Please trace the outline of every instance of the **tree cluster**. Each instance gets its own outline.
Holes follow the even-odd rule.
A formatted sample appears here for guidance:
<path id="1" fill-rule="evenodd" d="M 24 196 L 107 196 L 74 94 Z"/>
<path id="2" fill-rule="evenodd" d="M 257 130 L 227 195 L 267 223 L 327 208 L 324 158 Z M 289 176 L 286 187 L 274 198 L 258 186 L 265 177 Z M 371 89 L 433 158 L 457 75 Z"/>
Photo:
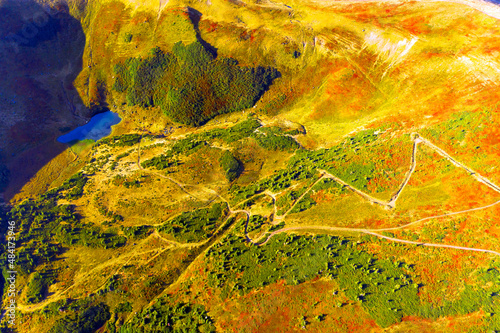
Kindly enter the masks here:
<path id="1" fill-rule="evenodd" d="M 144 58 L 128 58 L 124 64 L 117 64 L 114 68 L 115 78 L 114 91 L 126 93 L 127 105 L 138 105 L 144 108 L 155 106 L 159 106 L 166 115 L 177 122 L 194 126 L 198 126 L 218 115 L 241 110 L 252 107 L 280 74 L 276 69 L 269 67 L 251 67 L 239 66 L 237 60 L 230 58 L 217 58 L 198 41 L 188 45 L 179 42 L 174 45 L 172 53 L 163 51 L 157 47 L 151 50 L 148 56 Z"/>

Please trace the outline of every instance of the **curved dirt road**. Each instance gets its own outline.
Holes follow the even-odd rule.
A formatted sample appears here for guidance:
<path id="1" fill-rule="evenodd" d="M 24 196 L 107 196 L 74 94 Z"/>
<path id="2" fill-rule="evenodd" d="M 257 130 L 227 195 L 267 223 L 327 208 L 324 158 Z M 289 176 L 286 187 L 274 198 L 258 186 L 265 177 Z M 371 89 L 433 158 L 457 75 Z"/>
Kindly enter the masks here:
<path id="1" fill-rule="evenodd" d="M 389 208 L 394 208 L 395 204 L 401 193 L 408 183 L 416 167 L 416 155 L 419 142 L 425 144 L 432 149 L 436 151 L 454 165 L 466 171 L 478 181 L 500 193 L 500 187 L 487 178 L 480 175 L 465 165 L 459 162 L 443 150 L 430 142 L 416 133 L 413 133 L 413 147 L 412 156 L 409 169 L 402 183 L 398 189 L 388 202 L 377 199 L 366 193 L 353 187 L 337 177 L 324 170 L 316 169 L 322 174 L 320 177 L 294 204 L 284 215 L 276 218 L 282 220 L 295 206 L 306 193 L 323 178 L 329 178 L 348 188 L 361 196 L 368 201 Z M 284 228 L 267 234 L 267 239 L 263 242 L 259 242 L 262 237 L 257 240 L 252 240 L 248 235 L 245 227 L 245 235 L 248 241 L 255 245 L 262 246 L 266 244 L 274 235 L 288 231 L 307 230 L 313 229 L 331 231 L 357 232 L 371 235 L 391 241 L 432 247 L 451 248 L 453 249 L 489 253 L 496 255 L 500 255 L 500 253 L 492 250 L 451 245 L 410 241 L 381 235 L 375 232 L 377 232 L 403 229 L 428 220 L 456 215 L 486 209 L 494 206 L 500 203 L 500 199 L 494 203 L 479 207 L 423 218 L 418 220 L 401 226 L 389 228 L 373 229 L 334 227 L 311 225 L 307 225 Z"/>

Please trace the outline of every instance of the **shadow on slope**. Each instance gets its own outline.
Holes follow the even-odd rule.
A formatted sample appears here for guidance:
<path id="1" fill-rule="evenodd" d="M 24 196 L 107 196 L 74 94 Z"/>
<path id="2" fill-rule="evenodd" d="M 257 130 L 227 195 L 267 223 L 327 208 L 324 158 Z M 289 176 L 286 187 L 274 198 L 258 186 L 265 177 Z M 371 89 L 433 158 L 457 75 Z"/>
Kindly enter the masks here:
<path id="1" fill-rule="evenodd" d="M 85 35 L 79 21 L 71 16 L 68 7 L 60 2 L 52 7 L 42 5 L 33 0 L 26 1 L 8 0 L 0 3 L 0 75 L 3 79 L 0 83 L 0 103 L 2 110 L 0 125 L 0 169 L 3 175 L 0 179 L 0 192 L 3 192 L 4 200 L 8 201 L 46 164 L 66 149 L 66 145 L 56 142 L 55 138 L 69 129 L 84 122 L 92 114 L 84 105 L 72 83 L 82 68 L 82 57 L 85 45 Z"/>

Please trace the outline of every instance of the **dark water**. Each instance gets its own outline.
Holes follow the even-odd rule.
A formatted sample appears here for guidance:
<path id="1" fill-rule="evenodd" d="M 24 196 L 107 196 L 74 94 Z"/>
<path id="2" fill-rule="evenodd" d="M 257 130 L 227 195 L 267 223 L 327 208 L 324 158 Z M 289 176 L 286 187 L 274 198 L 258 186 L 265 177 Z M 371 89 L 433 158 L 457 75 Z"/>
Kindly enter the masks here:
<path id="1" fill-rule="evenodd" d="M 98 140 L 104 137 L 109 135 L 111 132 L 111 126 L 119 123 L 122 119 L 117 115 L 119 114 L 109 111 L 97 114 L 86 124 L 79 127 L 70 132 L 59 137 L 57 141 L 64 143 L 68 143 L 74 141 L 79 141 L 87 139 Z"/>

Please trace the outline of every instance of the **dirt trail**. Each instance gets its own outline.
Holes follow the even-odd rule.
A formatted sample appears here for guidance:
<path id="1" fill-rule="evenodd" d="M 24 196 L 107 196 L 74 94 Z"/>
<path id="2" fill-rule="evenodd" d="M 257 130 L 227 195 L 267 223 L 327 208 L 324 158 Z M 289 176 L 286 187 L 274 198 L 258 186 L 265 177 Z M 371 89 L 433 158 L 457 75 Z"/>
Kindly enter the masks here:
<path id="1" fill-rule="evenodd" d="M 446 2 L 450 3 L 454 3 L 464 5 L 476 9 L 484 14 L 496 19 L 500 19 L 500 8 L 493 3 L 487 1 L 479 0 L 418 0 L 418 2 L 425 3 Z M 394 3 L 396 4 L 400 2 L 393 0 L 313 0 L 313 2 L 321 6 L 342 5 L 350 5 L 358 3 L 370 4 L 387 3 Z"/>
<path id="2" fill-rule="evenodd" d="M 164 238 L 155 230 L 150 236 L 146 238 L 136 247 L 130 252 L 108 261 L 94 268 L 83 275 L 75 278 L 73 284 L 67 288 L 53 295 L 44 301 L 33 305 L 18 304 L 17 308 L 23 312 L 32 312 L 40 309 L 50 304 L 59 300 L 70 290 L 86 281 L 90 276 L 110 266 L 120 265 L 117 269 L 107 276 L 102 284 L 91 293 L 95 293 L 104 286 L 111 277 L 119 273 L 121 269 L 125 266 L 135 257 L 149 253 L 156 252 L 156 254 L 140 265 L 142 266 L 147 264 L 169 249 L 176 248 L 197 248 L 210 247 L 214 244 L 215 239 L 219 239 L 225 234 L 224 229 L 227 231 L 232 227 L 226 225 L 226 223 L 230 217 L 241 212 L 246 212 L 248 217 L 249 212 L 244 210 L 232 211 L 230 210 L 219 228 L 214 232 L 213 236 L 204 241 L 193 243 L 181 243 Z M 163 246 L 150 250 L 139 252 L 138 251 L 142 246 L 143 243 L 148 243 L 151 237 L 155 237 L 159 238 L 171 246 L 163 247 Z M 194 257 L 191 263 L 195 261 L 201 253 Z M 124 263 L 123 260 L 127 258 L 128 258 Z M 187 269 L 191 264 L 190 264 L 185 268 Z"/>
<path id="3" fill-rule="evenodd" d="M 72 285 L 65 289 L 52 295 L 51 297 L 39 303 L 33 305 L 29 305 L 18 303 L 17 305 L 17 309 L 23 312 L 32 312 L 40 309 L 46 306 L 63 298 L 64 295 L 70 290 L 86 281 L 92 274 L 97 272 L 110 266 L 120 264 L 119 268 L 107 277 L 101 285 L 92 292 L 95 292 L 101 288 L 107 282 L 109 278 L 116 274 L 125 266 L 136 256 L 159 251 L 157 247 L 156 249 L 140 252 L 132 250 L 132 252 L 127 254 L 122 255 L 94 268 L 83 275 L 76 277 L 74 282 Z M 122 264 L 122 259 L 129 258 L 124 262 Z"/>
<path id="4" fill-rule="evenodd" d="M 500 193 L 500 187 L 488 179 L 478 174 L 449 155 L 442 149 L 436 146 L 424 138 L 415 133 L 413 135 L 413 146 L 410 167 L 401 185 L 388 202 L 375 198 L 368 194 L 354 187 L 326 171 L 327 170 L 317 169 L 321 174 L 319 178 L 298 198 L 287 212 L 280 216 L 276 216 L 276 195 L 267 190 L 256 195 L 264 194 L 269 196 L 273 199 L 274 209 L 274 219 L 272 224 L 275 225 L 282 221 L 287 216 L 306 194 L 310 192 L 315 185 L 325 178 L 330 178 L 361 196 L 368 201 L 390 209 L 394 208 L 397 200 L 409 181 L 416 168 L 417 161 L 416 156 L 419 142 L 425 144 L 436 151 L 456 166 L 465 170 L 471 174 L 475 179 Z M 398 227 L 377 229 L 350 228 L 307 225 L 285 228 L 269 233 L 263 235 L 256 240 L 251 239 L 248 234 L 247 230 L 251 212 L 247 210 L 233 210 L 227 201 L 213 190 L 207 189 L 227 203 L 230 210 L 230 215 L 241 213 L 247 214 L 247 219 L 245 226 L 245 237 L 250 243 L 261 246 L 265 245 L 274 235 L 284 232 L 302 230 L 320 230 L 333 231 L 356 232 L 368 234 L 389 240 L 399 242 L 427 246 L 449 248 L 464 250 L 490 253 L 500 255 L 500 253 L 491 250 L 476 248 L 461 247 L 452 245 L 416 242 L 393 238 L 381 235 L 375 232 L 403 229 L 408 227 L 428 220 L 456 215 L 486 209 L 494 206 L 500 204 L 500 200 L 488 205 L 424 218 Z M 179 183 L 170 177 L 159 175 L 170 180 L 176 184 L 189 194 L 189 192 L 183 188 L 184 184 Z M 253 196 L 237 204 L 236 207 L 253 198 Z M 264 242 L 260 241 L 267 236 Z"/>
<path id="5" fill-rule="evenodd" d="M 500 253 L 492 250 L 443 244 L 425 243 L 405 240 L 386 236 L 378 234 L 377 232 L 403 229 L 422 222 L 433 219 L 457 215 L 489 208 L 494 206 L 500 204 L 500 199 L 494 203 L 479 207 L 427 217 L 398 227 L 374 229 L 332 227 L 317 225 L 306 225 L 284 228 L 267 234 L 267 238 L 264 242 L 260 242 L 263 237 L 253 241 L 244 230 L 248 241 L 256 245 L 261 246 L 265 245 L 274 235 L 288 231 L 311 230 L 339 231 L 364 233 L 391 241 L 433 247 L 450 248 L 454 249 L 471 251 L 482 252 L 500 255 Z M 416 167 L 416 156 L 419 142 L 425 144 L 447 159 L 454 165 L 465 170 L 478 181 L 488 186 L 500 194 L 500 187 L 485 177 L 480 175 L 465 165 L 459 162 L 443 150 L 417 134 L 413 132 L 413 147 L 412 156 L 409 169 L 401 185 L 388 202 L 383 201 L 373 197 L 366 193 L 348 184 L 339 178 L 331 174 L 324 170 L 317 169 L 322 175 L 295 203 L 290 210 L 282 216 L 275 218 L 282 220 L 300 200 L 315 185 L 323 178 L 329 178 L 348 188 L 370 202 L 389 208 L 394 208 L 397 200 L 409 181 Z"/>
<path id="6" fill-rule="evenodd" d="M 432 216 L 420 219 L 410 223 L 396 227 L 387 228 L 375 229 L 368 229 L 366 230 L 377 231 L 385 231 L 398 230 L 403 229 L 422 222 L 425 221 L 433 219 L 451 216 L 462 214 L 470 212 L 477 211 L 489 208 L 494 206 L 498 204 L 500 204 L 500 200 L 499 200 L 495 202 L 494 203 L 483 206 L 478 207 L 460 211 L 442 214 L 440 215 Z"/>
<path id="7" fill-rule="evenodd" d="M 273 193 L 268 190 L 265 190 L 263 193 L 263 194 L 268 196 L 272 199 L 273 205 L 273 221 L 276 217 L 277 213 L 276 198 L 276 194 Z"/>
<path id="8" fill-rule="evenodd" d="M 218 198 L 227 203 L 229 211 L 221 225 L 206 241 L 190 244 L 180 243 L 163 238 L 157 231 L 149 237 L 158 237 L 174 247 L 197 247 L 201 249 L 186 266 L 170 286 L 174 285 L 179 282 L 196 260 L 207 251 L 222 237 L 234 227 L 235 223 L 229 225 L 226 223 L 230 217 L 242 213 L 246 215 L 245 234 L 247 241 L 255 245 L 263 246 L 274 236 L 280 233 L 291 231 L 310 230 L 340 231 L 347 232 L 356 232 L 374 236 L 391 241 L 422 246 L 445 248 L 494 254 L 500 256 L 499 252 L 486 249 L 443 244 L 417 242 L 390 237 L 382 235 L 377 232 L 403 229 L 428 220 L 456 215 L 486 209 L 500 204 L 500 200 L 488 205 L 424 218 L 398 227 L 375 229 L 332 227 L 320 225 L 304 225 L 285 228 L 261 235 L 258 240 L 252 240 L 247 233 L 248 225 L 252 212 L 243 209 L 233 210 L 228 201 L 215 191 L 204 186 L 183 184 L 173 178 L 154 171 L 149 171 L 172 182 L 178 186 L 191 197 L 202 201 L 185 189 L 186 186 L 194 187 L 215 195 L 211 202 Z M 318 169 L 321 174 L 319 178 L 297 199 L 289 210 L 281 216 L 276 216 L 276 195 L 267 190 L 256 195 L 268 195 L 273 199 L 274 209 L 274 225 L 283 219 L 318 182 L 325 178 L 330 178 L 361 196 L 370 202 L 381 205 L 389 209 L 395 207 L 395 202 L 408 183 L 416 167 L 416 157 L 417 147 L 419 143 L 425 144 L 436 151 L 456 166 L 465 170 L 478 181 L 500 193 L 500 187 L 461 163 L 457 161 L 443 150 L 417 134 L 414 134 L 414 143 L 410 167 L 401 185 L 388 202 L 380 200 L 348 184 L 339 178 L 324 170 Z M 18 304 L 18 310 L 25 312 L 31 312 L 42 308 L 49 304 L 61 299 L 66 292 L 83 282 L 93 273 L 108 267 L 121 263 L 123 259 L 128 258 L 118 269 L 114 271 L 96 291 L 100 289 L 107 282 L 108 278 L 118 273 L 123 266 L 139 255 L 154 252 L 158 252 L 146 262 L 149 262 L 171 247 L 164 248 L 163 247 L 139 253 L 135 248 L 129 253 L 122 255 L 95 268 L 83 275 L 75 278 L 74 282 L 71 286 L 40 303 L 33 305 Z M 140 165 L 140 143 L 137 163 L 139 168 L 145 171 Z M 248 198 L 234 206 L 238 206 L 252 198 Z M 161 297 L 165 291 L 155 298 Z M 261 242 L 264 237 L 265 241 Z"/>
<path id="9" fill-rule="evenodd" d="M 154 172 L 156 174 L 173 182 L 189 195 L 196 198 L 183 187 L 188 186 L 193 186 L 210 192 L 228 204 L 230 212 L 228 217 L 234 214 L 242 213 L 246 214 L 247 218 L 245 226 L 245 236 L 248 242 L 256 245 L 263 246 L 275 235 L 283 232 L 303 230 L 320 230 L 333 231 L 356 232 L 368 234 L 393 241 L 428 246 L 450 248 L 497 254 L 495 251 L 476 248 L 472 248 L 441 244 L 425 243 L 402 240 L 381 235 L 375 232 L 377 232 L 403 229 L 428 220 L 456 215 L 486 209 L 494 206 L 500 204 L 500 200 L 488 205 L 424 218 L 398 227 L 374 229 L 334 227 L 311 225 L 305 225 L 285 228 L 269 233 L 264 234 L 256 240 L 251 239 L 248 234 L 247 230 L 251 212 L 247 210 L 233 210 L 227 200 L 214 191 L 203 186 L 182 184 L 170 177 Z M 487 178 L 480 175 L 468 167 L 456 160 L 443 150 L 421 136 L 417 133 L 413 133 L 413 146 L 411 159 L 409 169 L 402 183 L 389 201 L 384 201 L 376 198 L 360 190 L 345 182 L 341 179 L 322 169 L 317 169 L 321 175 L 294 203 L 290 209 L 281 216 L 276 216 L 276 195 L 267 190 L 256 195 L 263 194 L 269 196 L 273 199 L 274 209 L 272 225 L 275 225 L 282 221 L 287 216 L 306 194 L 310 192 L 315 185 L 325 178 L 329 178 L 348 188 L 362 197 L 369 202 L 377 204 L 389 209 L 395 208 L 396 202 L 402 192 L 407 185 L 412 175 L 416 168 L 417 162 L 416 157 L 419 143 L 425 144 L 436 151 L 454 165 L 465 170 L 478 181 L 488 186 L 494 190 L 500 193 L 500 187 Z M 252 197 L 236 204 L 236 207 L 256 196 Z M 266 240 L 263 242 L 260 241 L 267 236 Z"/>
<path id="10" fill-rule="evenodd" d="M 375 236 L 381 238 L 396 242 L 419 245 L 420 246 L 436 247 L 443 248 L 448 248 L 462 250 L 489 253 L 500 256 L 500 253 L 492 250 L 478 248 L 466 247 L 457 246 L 444 244 L 440 244 L 420 242 L 405 240 L 390 237 L 367 231 L 362 231 L 363 233 Z"/>
<path id="11" fill-rule="evenodd" d="M 407 173 L 403 182 L 399 188 L 396 192 L 391 198 L 388 204 L 390 208 L 394 208 L 397 200 L 399 197 L 401 193 L 408 183 L 416 167 L 416 162 L 417 146 L 420 141 L 418 137 L 414 137 L 413 149 L 412 152 L 411 163 L 409 171 Z"/>
<path id="12" fill-rule="evenodd" d="M 356 193 L 368 201 L 372 203 L 377 204 L 387 209 L 394 209 L 396 205 L 396 202 L 402 192 L 408 183 L 416 167 L 416 163 L 417 145 L 421 140 L 417 134 L 414 134 L 412 155 L 410 163 L 410 167 L 403 181 L 399 187 L 396 191 L 391 197 L 390 201 L 385 201 L 376 198 L 364 192 L 345 182 L 341 179 L 333 175 L 325 170 L 317 169 L 322 173 L 328 178 L 335 180 L 338 183 L 348 188 L 352 191 Z"/>
<path id="13" fill-rule="evenodd" d="M 500 186 L 496 185 L 490 180 L 483 176 L 482 176 L 473 170 L 461 163 L 456 160 L 443 150 L 427 140 L 423 138 L 420 138 L 420 141 L 436 151 L 448 160 L 454 165 L 465 170 L 478 181 L 482 183 L 496 191 L 500 193 Z"/>
<path id="14" fill-rule="evenodd" d="M 386 202 L 373 197 L 370 195 L 360 190 L 345 182 L 339 178 L 331 174 L 325 170 L 318 169 L 318 171 L 322 172 L 325 176 L 327 178 L 333 179 L 334 180 L 338 183 L 346 187 L 352 191 L 356 193 L 368 201 L 382 206 L 388 209 L 393 208 L 390 204 L 389 202 Z"/>
<path id="15" fill-rule="evenodd" d="M 317 169 L 319 170 L 321 174 L 319 178 L 295 201 L 291 208 L 286 211 L 283 215 L 279 216 L 275 215 L 274 220 L 275 222 L 272 224 L 277 224 L 285 218 L 295 207 L 303 198 L 304 196 L 310 192 L 312 188 L 322 180 L 326 176 L 325 173 L 327 172 L 322 172 L 322 170 Z M 275 206 L 275 212 L 276 210 L 276 204 Z"/>
<path id="16" fill-rule="evenodd" d="M 263 246 L 274 236 L 281 233 L 290 231 L 311 230 L 318 230 L 333 231 L 356 232 L 364 232 L 364 229 L 349 228 L 341 227 L 334 227 L 315 225 L 300 225 L 302 226 L 289 227 L 277 230 L 273 232 L 267 234 L 267 239 L 263 242 L 258 242 L 261 240 L 249 240 L 255 245 Z"/>
<path id="17" fill-rule="evenodd" d="M 169 289 L 182 281 L 189 272 L 190 268 L 195 264 L 198 258 L 202 257 L 225 235 L 233 229 L 236 224 L 235 222 L 236 220 L 231 223 L 227 223 L 232 216 L 241 212 L 250 213 L 244 210 L 240 210 L 234 211 L 230 210 L 228 214 L 224 220 L 219 228 L 213 234 L 203 245 L 199 247 L 199 252 L 195 254 L 191 261 L 184 267 L 182 271 L 179 275 L 163 292 L 158 295 L 150 302 L 148 306 L 153 305 L 155 301 L 159 298 L 163 296 L 167 293 Z"/>
<path id="18" fill-rule="evenodd" d="M 479 174 L 455 159 L 447 153 L 441 148 L 435 145 L 426 139 L 422 137 L 417 133 L 413 133 L 413 147 L 410 167 L 403 181 L 398 189 L 391 197 L 390 201 L 384 201 L 376 198 L 358 189 L 335 176 L 324 170 L 317 169 L 328 178 L 335 180 L 335 181 L 361 196 L 368 201 L 382 206 L 388 209 L 392 209 L 396 207 L 396 202 L 402 192 L 408 183 L 416 167 L 417 163 L 416 157 L 419 143 L 425 144 L 432 149 L 438 152 L 442 156 L 451 162 L 456 167 L 463 169 L 476 179 L 477 181 L 482 183 L 499 193 L 500 193 L 500 187 L 487 178 Z"/>
<path id="19" fill-rule="evenodd" d="M 469 247 L 465 247 L 445 244 L 427 243 L 423 242 L 411 241 L 385 236 L 372 231 L 370 230 L 378 231 L 382 231 L 382 229 L 364 229 L 352 228 L 334 227 L 311 225 L 303 225 L 294 227 L 284 228 L 267 234 L 267 238 L 264 242 L 260 242 L 260 239 L 256 240 L 252 240 L 247 236 L 248 240 L 255 245 L 262 246 L 266 244 L 274 236 L 280 233 L 289 231 L 312 230 L 338 231 L 349 232 L 356 232 L 371 235 L 391 241 L 412 244 L 424 246 L 446 248 L 461 250 L 490 253 L 496 255 L 500 255 L 500 253 L 495 251 L 486 249 Z"/>

